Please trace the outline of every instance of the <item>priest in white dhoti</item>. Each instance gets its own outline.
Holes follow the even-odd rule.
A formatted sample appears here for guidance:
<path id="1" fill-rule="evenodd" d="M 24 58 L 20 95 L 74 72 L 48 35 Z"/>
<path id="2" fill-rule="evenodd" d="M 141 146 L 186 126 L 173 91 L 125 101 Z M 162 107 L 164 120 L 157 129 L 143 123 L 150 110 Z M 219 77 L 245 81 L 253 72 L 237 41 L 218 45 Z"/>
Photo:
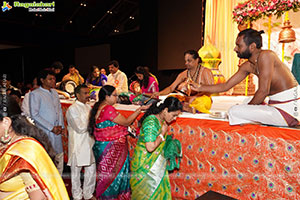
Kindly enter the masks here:
<path id="1" fill-rule="evenodd" d="M 237 105 L 231 107 L 228 113 L 229 117 L 230 125 L 256 123 L 256 122 L 269 125 L 280 126 L 289 126 L 291 127 L 299 125 L 300 117 L 298 113 L 298 109 L 300 108 L 300 99 L 299 101 L 300 93 L 300 85 L 286 90 L 269 96 L 269 100 L 266 104 L 258 105 L 251 105 L 247 104 Z"/>
<path id="2" fill-rule="evenodd" d="M 68 124 L 68 131 L 69 135 L 68 140 L 68 165 L 71 166 L 71 173 L 72 195 L 74 200 L 81 200 L 82 198 L 87 199 L 94 199 L 93 194 L 95 189 L 96 179 L 96 168 L 94 155 L 92 149 L 94 143 L 94 139 L 90 136 L 87 130 L 88 125 L 89 115 L 91 108 L 87 103 L 89 99 L 89 88 L 85 85 L 80 85 L 75 88 L 75 93 L 77 100 L 67 109 L 66 116 Z M 84 176 L 83 189 L 81 188 L 80 173 L 83 166 L 84 168 Z"/>
<path id="3" fill-rule="evenodd" d="M 230 125 L 253 123 L 257 123 L 280 126 L 289 126 L 291 127 L 299 125 L 300 119 L 299 109 L 300 105 L 300 91 L 298 83 L 293 75 L 286 65 L 282 62 L 274 52 L 270 50 L 262 50 L 262 39 L 261 35 L 264 31 L 258 31 L 251 29 L 247 29 L 240 32 L 236 40 L 236 45 L 235 50 L 239 58 L 248 59 L 248 60 L 240 66 L 238 71 L 225 83 L 214 85 L 200 85 L 194 82 L 191 87 L 196 91 L 203 92 L 208 92 L 215 93 L 227 91 L 247 77 L 251 72 L 258 77 L 258 89 L 249 103 L 244 105 L 237 105 L 230 108 L 228 113 Z M 266 97 L 269 97 L 269 102 L 264 103 Z"/>

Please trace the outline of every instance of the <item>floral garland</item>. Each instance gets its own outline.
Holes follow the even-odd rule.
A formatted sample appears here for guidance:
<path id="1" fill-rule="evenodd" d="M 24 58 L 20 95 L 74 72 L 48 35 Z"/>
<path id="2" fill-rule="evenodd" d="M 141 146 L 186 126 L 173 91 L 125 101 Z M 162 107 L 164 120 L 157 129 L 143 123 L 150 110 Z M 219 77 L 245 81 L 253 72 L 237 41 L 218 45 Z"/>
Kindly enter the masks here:
<path id="1" fill-rule="evenodd" d="M 287 11 L 291 10 L 291 9 L 295 12 L 297 12 L 300 7 L 300 0 L 249 0 L 242 3 L 240 3 L 234 8 L 233 13 L 233 20 L 238 23 L 245 23 L 258 20 L 259 19 L 267 16 L 274 15 L 278 18 Z"/>

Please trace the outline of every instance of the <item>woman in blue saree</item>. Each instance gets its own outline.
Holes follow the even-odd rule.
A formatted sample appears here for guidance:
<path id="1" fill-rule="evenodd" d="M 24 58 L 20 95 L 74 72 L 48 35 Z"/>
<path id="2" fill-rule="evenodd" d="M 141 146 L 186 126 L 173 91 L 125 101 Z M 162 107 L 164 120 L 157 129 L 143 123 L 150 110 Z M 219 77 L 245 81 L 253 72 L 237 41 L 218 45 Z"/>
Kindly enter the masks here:
<path id="1" fill-rule="evenodd" d="M 86 80 L 86 84 L 91 88 L 100 88 L 106 84 L 107 80 L 107 76 L 101 73 L 100 72 L 99 68 L 97 66 L 93 66 L 92 65 L 91 70 Z"/>

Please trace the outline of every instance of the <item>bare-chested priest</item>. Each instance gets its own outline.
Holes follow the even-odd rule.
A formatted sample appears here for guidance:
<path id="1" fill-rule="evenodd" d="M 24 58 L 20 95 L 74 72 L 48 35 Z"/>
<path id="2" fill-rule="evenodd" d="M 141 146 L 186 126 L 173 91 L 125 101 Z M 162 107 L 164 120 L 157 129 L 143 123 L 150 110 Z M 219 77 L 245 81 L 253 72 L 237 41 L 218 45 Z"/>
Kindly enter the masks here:
<path id="1" fill-rule="evenodd" d="M 185 64 L 187 69 L 180 73 L 172 84 L 163 90 L 159 92 L 154 93 L 151 97 L 156 97 L 160 95 L 167 95 L 172 92 L 176 90 L 176 89 L 187 95 L 185 96 L 177 96 L 184 103 L 183 107 L 184 111 L 193 112 L 197 112 L 195 111 L 201 112 L 208 113 L 211 106 L 211 102 L 210 93 L 204 92 L 199 92 L 193 91 L 190 87 L 190 82 L 196 82 L 194 83 L 209 85 L 214 84 L 214 80 L 213 75 L 210 69 L 201 66 L 202 61 L 197 51 L 193 50 L 189 50 L 184 53 Z"/>
<path id="2" fill-rule="evenodd" d="M 258 31 L 251 29 L 247 29 L 240 32 L 237 37 L 235 50 L 239 58 L 249 59 L 239 67 L 239 69 L 226 83 L 210 86 L 194 83 L 191 87 L 195 90 L 201 92 L 207 92 L 216 93 L 226 91 L 242 81 L 244 78 L 251 73 L 255 74 L 258 78 L 258 89 L 251 100 L 248 104 L 238 105 L 231 107 L 228 113 L 230 125 L 253 123 L 258 123 L 279 126 L 294 126 L 298 125 L 300 119 L 299 112 L 299 104 L 300 88 L 294 76 L 288 68 L 278 57 L 272 50 L 262 50 L 262 39 L 261 35 L 264 31 Z M 269 99 L 268 104 L 264 104 L 264 100 L 268 95 Z"/>

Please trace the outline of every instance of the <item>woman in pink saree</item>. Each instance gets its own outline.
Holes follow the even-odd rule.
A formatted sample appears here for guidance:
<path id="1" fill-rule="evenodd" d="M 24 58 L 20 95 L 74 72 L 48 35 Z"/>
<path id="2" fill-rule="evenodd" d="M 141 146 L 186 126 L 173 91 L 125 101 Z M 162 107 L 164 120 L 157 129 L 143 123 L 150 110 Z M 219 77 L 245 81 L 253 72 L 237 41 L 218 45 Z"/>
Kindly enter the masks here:
<path id="1" fill-rule="evenodd" d="M 93 149 L 97 165 L 97 178 L 96 195 L 97 199 L 130 199 L 129 168 L 129 159 L 127 137 L 128 133 L 127 128 L 136 118 L 140 113 L 142 109 L 146 109 L 150 106 L 144 106 L 140 107 L 132 114 L 127 118 L 121 115 L 113 106 L 117 101 L 118 96 L 114 87 L 109 85 L 105 85 L 101 89 L 98 95 L 99 99 L 95 104 L 90 114 L 89 131 L 95 138 L 95 143 Z"/>
<path id="2" fill-rule="evenodd" d="M 145 68 L 146 67 L 138 66 L 135 71 L 135 75 L 136 75 L 138 79 L 137 81 L 139 82 L 141 89 L 142 94 L 144 94 L 150 96 L 154 93 L 159 91 L 157 80 L 152 76 L 150 74 Z"/>
<path id="3" fill-rule="evenodd" d="M 158 92 L 159 90 L 157 79 L 156 80 L 155 76 L 148 71 L 147 67 L 139 66 L 138 66 L 135 71 L 135 74 L 137 78 L 137 80 L 133 82 L 132 83 L 130 86 L 131 91 L 135 93 L 136 96 L 134 100 L 132 101 L 140 101 L 140 103 L 141 105 L 146 104 L 148 105 L 153 103 L 157 100 L 153 99 L 150 99 L 150 96 L 154 93 Z"/>

